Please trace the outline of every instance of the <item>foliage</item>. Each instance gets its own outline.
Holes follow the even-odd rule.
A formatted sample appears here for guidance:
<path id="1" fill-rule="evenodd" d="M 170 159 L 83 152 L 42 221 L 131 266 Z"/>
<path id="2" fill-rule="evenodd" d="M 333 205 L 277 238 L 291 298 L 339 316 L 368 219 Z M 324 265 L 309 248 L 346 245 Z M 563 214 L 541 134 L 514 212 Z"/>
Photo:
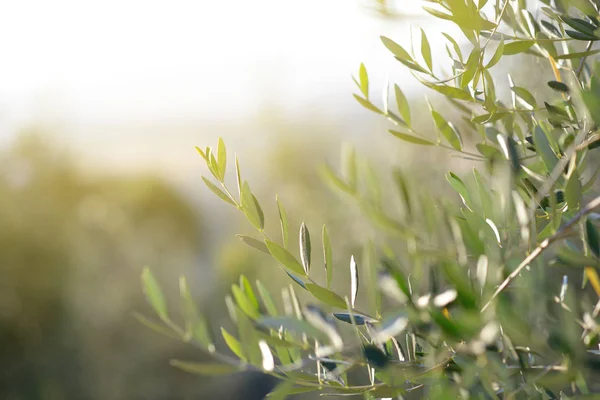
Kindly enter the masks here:
<path id="1" fill-rule="evenodd" d="M 424 136 L 412 125 L 410 105 L 399 86 L 385 89 L 381 106 L 371 97 L 368 72 L 362 64 L 355 82 L 360 93 L 353 95 L 364 108 L 384 116 L 397 126 L 389 132 L 409 146 L 436 146 L 457 155 L 473 166 L 472 173 L 448 172 L 445 178 L 462 202 L 430 197 L 425 189 L 400 172 L 393 173 L 398 193 L 387 193 L 377 176 L 361 168 L 355 152 L 349 152 L 342 175 L 326 167 L 323 172 L 330 184 L 357 201 L 366 216 L 378 230 L 378 235 L 365 241 L 361 254 L 346 254 L 347 266 L 332 265 L 331 236 L 341 233 L 302 224 L 298 229 L 289 225 L 284 205 L 278 200 L 280 239 L 267 226 L 263 207 L 241 175 L 237 157 L 232 172 L 223 140 L 215 148 L 197 148 L 213 177 L 203 181 L 222 200 L 241 211 L 257 231 L 257 237 L 244 237 L 245 244 L 270 255 L 294 284 L 282 289 L 281 298 L 271 295 L 260 281 L 253 285 L 243 275 L 226 301 L 238 332 L 220 331 L 233 356 L 218 351 L 205 321 L 191 302 L 183 278 L 181 292 L 185 328 L 172 321 L 159 285 L 148 269 L 143 277 L 146 294 L 163 324 L 156 329 L 193 341 L 213 356 L 219 366 L 177 360 L 174 365 L 191 372 L 218 374 L 239 370 L 260 370 L 284 380 L 269 398 L 284 398 L 289 394 L 318 391 L 323 395 L 363 395 L 366 399 L 417 396 L 429 398 L 567 398 L 599 392 L 600 362 L 598 315 L 600 311 L 600 239 L 598 227 L 600 200 L 594 187 L 599 169 L 593 155 L 600 142 L 600 86 L 594 44 L 600 37 L 598 4 L 587 0 L 538 1 L 535 17 L 526 1 L 436 0 L 424 9 L 434 17 L 455 23 L 470 43 L 468 50 L 460 47 L 456 38 L 446 34 L 449 69 L 438 71 L 426 32 L 420 31 L 419 55 L 408 51 L 389 37 L 381 37 L 384 46 L 427 88 L 442 95 L 460 112 L 461 122 L 448 121 L 442 108 L 430 106 L 437 137 Z M 541 99 L 509 77 L 510 99 L 500 98 L 492 68 L 517 53 L 549 64 L 554 74 L 546 79 L 554 95 Z M 343 292 L 334 288 L 340 273 L 349 277 L 350 285 Z M 324 279 L 315 279 L 314 268 L 325 268 Z M 234 188 L 225 181 L 229 172 L 236 177 Z M 301 305 L 299 292 L 312 300 Z M 396 104 L 388 102 L 392 91 Z"/>

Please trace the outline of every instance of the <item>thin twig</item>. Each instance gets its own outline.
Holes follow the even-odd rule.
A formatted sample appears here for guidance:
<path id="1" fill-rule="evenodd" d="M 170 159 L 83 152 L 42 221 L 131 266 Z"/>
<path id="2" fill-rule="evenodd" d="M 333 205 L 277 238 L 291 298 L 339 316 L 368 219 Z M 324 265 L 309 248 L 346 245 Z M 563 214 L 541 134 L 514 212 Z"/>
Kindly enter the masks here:
<path id="1" fill-rule="evenodd" d="M 552 244 L 560 239 L 576 224 L 585 216 L 600 206 L 600 197 L 596 197 L 577 213 L 575 217 L 570 220 L 553 235 L 541 242 L 539 246 L 534 249 L 529 256 L 527 256 L 511 274 L 503 281 L 482 309 L 481 312 L 485 311 L 496 297 L 518 276 L 521 271 L 525 268 L 543 252 L 547 248 Z"/>

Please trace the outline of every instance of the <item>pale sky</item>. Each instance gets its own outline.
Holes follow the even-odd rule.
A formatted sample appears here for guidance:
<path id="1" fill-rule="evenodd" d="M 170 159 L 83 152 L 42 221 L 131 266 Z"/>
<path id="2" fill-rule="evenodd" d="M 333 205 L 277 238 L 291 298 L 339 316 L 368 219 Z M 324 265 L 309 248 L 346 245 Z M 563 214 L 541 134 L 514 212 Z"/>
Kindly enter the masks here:
<path id="1" fill-rule="evenodd" d="M 71 135 L 77 138 L 92 134 L 94 126 L 124 126 L 155 121 L 212 121 L 242 119 L 259 111 L 265 99 L 276 99 L 278 106 L 292 113 L 299 113 L 303 110 L 326 110 L 350 102 L 354 88 L 350 77 L 364 61 L 372 75 L 372 88 L 381 88 L 387 75 L 406 88 L 416 87 L 414 79 L 393 58 L 380 42 L 379 35 L 387 35 L 405 46 L 410 46 L 409 23 L 416 29 L 432 20 L 421 9 L 423 2 L 418 0 L 400 1 L 402 11 L 408 15 L 404 20 L 380 18 L 360 5 L 360 0 L 233 0 L 229 1 L 185 0 L 154 1 L 150 0 L 19 0 L 1 2 L 0 11 L 0 137 L 5 139 L 21 126 L 32 121 L 55 121 L 73 127 Z M 434 50 L 441 50 L 440 28 L 448 32 L 452 28 L 437 22 L 428 29 Z"/>

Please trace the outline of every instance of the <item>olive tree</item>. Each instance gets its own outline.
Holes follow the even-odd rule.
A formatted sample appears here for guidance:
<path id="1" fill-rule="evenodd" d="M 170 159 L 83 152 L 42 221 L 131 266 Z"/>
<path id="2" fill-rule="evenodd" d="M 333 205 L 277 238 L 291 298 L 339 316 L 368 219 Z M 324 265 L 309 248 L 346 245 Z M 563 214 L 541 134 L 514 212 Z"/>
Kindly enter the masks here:
<path id="1" fill-rule="evenodd" d="M 233 164 L 221 139 L 216 147 L 196 148 L 212 176 L 202 178 L 207 187 L 224 202 L 242 212 L 258 234 L 239 237 L 248 245 L 271 256 L 292 284 L 276 294 L 242 276 L 225 300 L 236 331 L 220 330 L 227 348 L 218 349 L 208 325 L 198 311 L 183 276 L 180 281 L 183 323 L 172 320 L 159 285 L 148 268 L 142 275 L 144 290 L 160 321 L 147 323 L 168 334 L 196 344 L 214 357 L 214 364 L 174 359 L 173 366 L 199 374 L 218 374 L 255 369 L 282 379 L 269 398 L 279 400 L 291 394 L 317 391 L 322 395 L 360 395 L 366 398 L 566 398 L 600 392 L 600 363 L 598 315 L 600 311 L 600 239 L 598 227 L 600 201 L 595 186 L 599 169 L 594 150 L 600 143 L 600 65 L 595 60 L 594 43 L 600 39 L 599 3 L 592 0 L 495 0 L 430 0 L 424 8 L 432 16 L 458 25 L 469 46 L 459 46 L 460 40 L 445 33 L 447 57 L 432 52 L 426 32 L 421 31 L 412 53 L 387 36 L 380 38 L 393 57 L 428 89 L 443 95 L 456 111 L 451 115 L 430 105 L 430 113 L 436 134 L 424 134 L 412 122 L 410 105 L 400 86 L 386 87 L 381 103 L 372 97 L 367 70 L 362 64 L 355 79 L 358 93 L 353 95 L 361 106 L 388 119 L 394 126 L 388 131 L 404 146 L 437 147 L 439 152 L 452 152 L 472 165 L 472 173 L 447 172 L 446 181 L 457 194 L 456 201 L 433 197 L 401 171 L 389 173 L 397 188 L 390 191 L 349 152 L 341 173 L 325 167 L 325 178 L 344 195 L 356 200 L 368 220 L 384 234 L 366 242 L 360 254 L 344 254 L 345 265 L 333 265 L 331 239 L 327 226 L 310 231 L 306 224 L 290 227 L 283 202 L 276 200 L 281 232 L 266 229 L 263 208 L 242 176 L 237 156 Z M 550 67 L 544 79 L 550 89 L 534 95 L 526 80 L 518 84 L 509 76 L 498 76 L 493 68 L 517 54 L 524 59 L 536 59 Z M 335 283 L 334 275 L 350 277 L 345 291 Z M 495 92 L 503 84 L 511 90 L 504 99 Z M 356 300 L 369 297 L 369 309 L 361 309 Z M 226 173 L 235 175 L 235 186 L 226 182 Z"/>

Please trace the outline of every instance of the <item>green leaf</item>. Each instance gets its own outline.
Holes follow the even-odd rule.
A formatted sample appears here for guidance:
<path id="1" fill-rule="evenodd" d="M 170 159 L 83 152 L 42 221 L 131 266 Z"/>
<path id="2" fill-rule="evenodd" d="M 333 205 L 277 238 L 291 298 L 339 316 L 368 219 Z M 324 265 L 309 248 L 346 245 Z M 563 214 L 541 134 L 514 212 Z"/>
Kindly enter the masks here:
<path id="1" fill-rule="evenodd" d="M 306 321 L 290 317 L 279 317 L 275 318 L 270 317 L 266 318 L 263 318 L 257 322 L 264 327 L 273 329 L 277 331 L 282 327 L 286 330 L 298 334 L 305 334 L 309 337 L 315 339 L 327 339 L 326 334 L 311 325 Z"/>
<path id="2" fill-rule="evenodd" d="M 282 234 L 282 240 L 285 248 L 287 248 L 288 243 L 289 231 L 289 226 L 286 212 L 283 205 L 280 200 L 278 196 L 276 196 L 276 200 L 278 208 L 280 222 Z"/>
<path id="3" fill-rule="evenodd" d="M 244 182 L 242 189 L 241 203 L 242 209 L 248 220 L 258 229 L 262 231 L 264 227 L 264 216 L 261 208 L 258 202 L 252 193 L 249 186 L 248 182 Z"/>
<path id="4" fill-rule="evenodd" d="M 372 324 L 376 322 L 377 322 L 377 320 L 370 317 L 358 314 L 354 314 L 350 315 L 349 313 L 333 313 L 333 316 L 339 320 L 347 323 L 352 324 L 352 318 L 354 318 L 354 322 L 358 325 L 364 325 L 368 322 Z"/>
<path id="5" fill-rule="evenodd" d="M 565 195 L 569 210 L 575 210 L 579 209 L 582 193 L 582 186 L 577 171 L 573 171 L 565 187 Z"/>
<path id="6" fill-rule="evenodd" d="M 429 42 L 425 33 L 423 29 L 421 29 L 421 53 L 425 62 L 427 65 L 430 71 L 432 70 L 432 61 L 431 48 Z"/>
<path id="7" fill-rule="evenodd" d="M 261 241 L 257 239 L 247 236 L 239 234 L 235 236 L 237 237 L 249 246 L 267 254 L 270 254 L 265 244 Z"/>
<path id="8" fill-rule="evenodd" d="M 390 133 L 396 137 L 410 143 L 422 145 L 435 145 L 435 143 L 428 140 L 424 139 L 401 132 L 393 130 L 389 130 Z"/>
<path id="9" fill-rule="evenodd" d="M 255 320 L 261 317 L 258 311 L 257 307 L 255 308 L 248 298 L 244 293 L 237 285 L 233 284 L 231 288 L 233 296 L 240 309 L 249 317 Z"/>
<path id="10" fill-rule="evenodd" d="M 554 58 L 558 60 L 565 59 L 582 59 L 582 58 L 597 54 L 600 52 L 600 50 L 590 50 L 592 51 L 577 52 L 559 55 Z"/>
<path id="11" fill-rule="evenodd" d="M 526 51 L 532 47 L 535 42 L 532 40 L 524 40 L 522 41 L 514 41 L 510 43 L 504 45 L 503 54 L 505 56 L 518 54 Z"/>
<path id="12" fill-rule="evenodd" d="M 548 172 L 552 172 L 558 162 L 558 159 L 551 147 L 545 132 L 539 125 L 536 125 L 534 129 L 533 135 L 533 139 L 536 151 L 541 157 L 545 165 Z"/>
<path id="13" fill-rule="evenodd" d="M 498 45 L 494 54 L 488 63 L 484 68 L 489 69 L 496 65 L 500 60 L 504 53 L 504 47 L 505 47 L 503 38 Z"/>
<path id="14" fill-rule="evenodd" d="M 234 354 L 240 359 L 244 361 L 248 361 L 245 355 L 242 347 L 238 339 L 233 336 L 226 331 L 225 328 L 221 327 L 221 332 L 224 339 L 227 345 Z"/>
<path id="15" fill-rule="evenodd" d="M 358 292 L 359 282 L 358 267 L 353 255 L 351 256 L 350 265 L 351 290 L 351 304 L 354 308 Z"/>
<path id="16" fill-rule="evenodd" d="M 266 287 L 260 281 L 256 281 L 256 286 L 260 296 L 263 304 L 270 316 L 277 316 L 278 312 L 272 297 Z"/>
<path id="17" fill-rule="evenodd" d="M 355 94 L 353 94 L 354 98 L 364 107 L 369 110 L 380 114 L 384 114 L 383 111 L 378 108 L 374 105 L 368 100 L 361 97 Z"/>
<path id="18" fill-rule="evenodd" d="M 456 87 L 445 85 L 439 85 L 433 84 L 429 82 L 421 81 L 424 85 L 440 93 L 445 96 L 455 99 L 460 100 L 471 101 L 474 99 L 469 92 L 465 90 Z"/>
<path id="19" fill-rule="evenodd" d="M 447 180 L 454 189 L 461 197 L 465 205 L 470 209 L 472 209 L 472 204 L 470 195 L 466 186 L 458 176 L 451 172 L 446 175 Z"/>
<path id="20" fill-rule="evenodd" d="M 600 236 L 597 230 L 593 224 L 591 218 L 587 217 L 586 220 L 586 236 L 587 244 L 589 248 L 596 258 L 600 258 Z"/>
<path id="21" fill-rule="evenodd" d="M 333 265 L 332 264 L 332 250 L 328 232 L 326 225 L 323 225 L 322 232 L 322 244 L 323 250 L 324 264 L 326 275 L 327 288 L 331 287 Z"/>
<path id="22" fill-rule="evenodd" d="M 300 228 L 299 237 L 299 241 L 300 257 L 302 265 L 307 276 L 309 273 L 311 261 L 311 246 L 310 235 L 309 231 L 304 222 L 303 221 Z"/>
<path id="23" fill-rule="evenodd" d="M 202 149 L 197 146 L 195 146 L 196 151 L 200 154 L 207 164 L 208 166 L 209 160 L 206 154 Z"/>
<path id="24" fill-rule="evenodd" d="M 342 308 L 346 308 L 346 304 L 343 298 L 334 292 L 320 286 L 316 284 L 310 283 L 306 283 L 306 288 L 314 297 L 320 301 L 333 307 Z"/>
<path id="25" fill-rule="evenodd" d="M 570 91 L 568 86 L 562 82 L 554 81 L 549 81 L 548 83 L 547 81 L 548 86 L 554 90 L 557 91 L 564 93 L 568 93 Z"/>
<path id="26" fill-rule="evenodd" d="M 465 88 L 471 81 L 475 76 L 477 72 L 481 55 L 481 49 L 475 47 L 471 52 L 468 59 L 464 69 L 463 73 L 460 78 L 460 84 L 461 88 Z"/>
<path id="27" fill-rule="evenodd" d="M 407 99 L 402 91 L 398 85 L 394 85 L 395 92 L 395 96 L 398 110 L 403 119 L 409 127 L 411 124 L 411 117 L 409 104 Z"/>
<path id="28" fill-rule="evenodd" d="M 242 192 L 242 182 L 240 170 L 239 161 L 237 155 L 235 158 L 236 176 L 238 191 L 238 193 L 241 200 Z"/>
<path id="29" fill-rule="evenodd" d="M 295 274 L 303 276 L 307 275 L 303 267 L 291 253 L 284 248 L 273 242 L 266 240 L 265 242 L 268 249 L 272 256 L 281 264 Z"/>
<path id="30" fill-rule="evenodd" d="M 214 345 L 211 339 L 205 319 L 199 312 L 197 308 L 196 303 L 191 294 L 185 276 L 180 276 L 179 284 L 182 313 L 184 317 L 186 328 L 186 336 L 189 338 L 193 337 L 208 350 L 211 352 L 214 351 Z"/>
<path id="31" fill-rule="evenodd" d="M 373 345 L 365 345 L 363 348 L 363 353 L 367 361 L 372 367 L 377 369 L 384 368 L 388 365 L 390 360 L 377 346 Z"/>
<path id="32" fill-rule="evenodd" d="M 152 330 L 156 332 L 169 338 L 177 340 L 181 340 L 181 336 L 173 330 L 165 326 L 164 324 L 153 321 L 149 319 L 140 313 L 134 312 L 133 315 L 134 318 L 143 325 Z"/>
<path id="33" fill-rule="evenodd" d="M 191 362 L 179 360 L 171 360 L 170 363 L 173 366 L 182 370 L 190 373 L 208 376 L 218 376 L 231 374 L 242 370 L 238 367 L 226 364 L 211 363 L 207 363 Z"/>
<path id="34" fill-rule="evenodd" d="M 394 55 L 396 57 L 403 60 L 412 62 L 414 63 L 413 59 L 405 49 L 392 40 L 384 36 L 380 36 L 383 43 Z"/>
<path id="35" fill-rule="evenodd" d="M 359 69 L 359 74 L 360 88 L 362 93 L 365 98 L 369 98 L 369 84 L 368 75 L 366 69 L 366 68 L 362 62 Z"/>
<path id="36" fill-rule="evenodd" d="M 215 194 L 220 198 L 226 202 L 232 205 L 237 207 L 235 203 L 228 195 L 215 185 L 208 179 L 202 175 L 202 179 L 207 187 Z"/>
<path id="37" fill-rule="evenodd" d="M 440 132 L 446 139 L 451 146 L 457 150 L 462 150 L 462 140 L 459 133 L 451 123 L 446 121 L 443 116 L 436 111 L 432 109 L 432 115 L 437 128 Z"/>
<path id="38" fill-rule="evenodd" d="M 223 181 L 225 176 L 226 170 L 226 164 L 227 160 L 226 149 L 224 142 L 222 138 L 219 138 L 218 143 L 217 154 L 217 158 L 218 162 L 217 163 L 220 181 Z"/>
<path id="39" fill-rule="evenodd" d="M 534 96 L 526 89 L 522 87 L 514 86 L 510 89 L 521 99 L 532 109 L 537 107 L 537 103 Z"/>
<path id="40" fill-rule="evenodd" d="M 428 13 L 437 18 L 447 20 L 452 20 L 452 15 L 451 15 L 430 7 L 425 6 L 423 7 L 422 7 L 424 11 L 428 12 Z"/>
<path id="41" fill-rule="evenodd" d="M 245 295 L 255 309 L 259 310 L 259 303 L 257 299 L 253 289 L 249 281 L 246 276 L 242 274 L 241 276 L 240 274 L 240 287 L 243 291 Z"/>
<path id="42" fill-rule="evenodd" d="M 147 266 L 143 271 L 141 276 L 143 288 L 143 290 L 146 296 L 147 300 L 151 305 L 155 311 L 158 316 L 164 321 L 168 320 L 168 313 L 166 301 L 163 294 L 162 290 L 151 271 Z"/>

